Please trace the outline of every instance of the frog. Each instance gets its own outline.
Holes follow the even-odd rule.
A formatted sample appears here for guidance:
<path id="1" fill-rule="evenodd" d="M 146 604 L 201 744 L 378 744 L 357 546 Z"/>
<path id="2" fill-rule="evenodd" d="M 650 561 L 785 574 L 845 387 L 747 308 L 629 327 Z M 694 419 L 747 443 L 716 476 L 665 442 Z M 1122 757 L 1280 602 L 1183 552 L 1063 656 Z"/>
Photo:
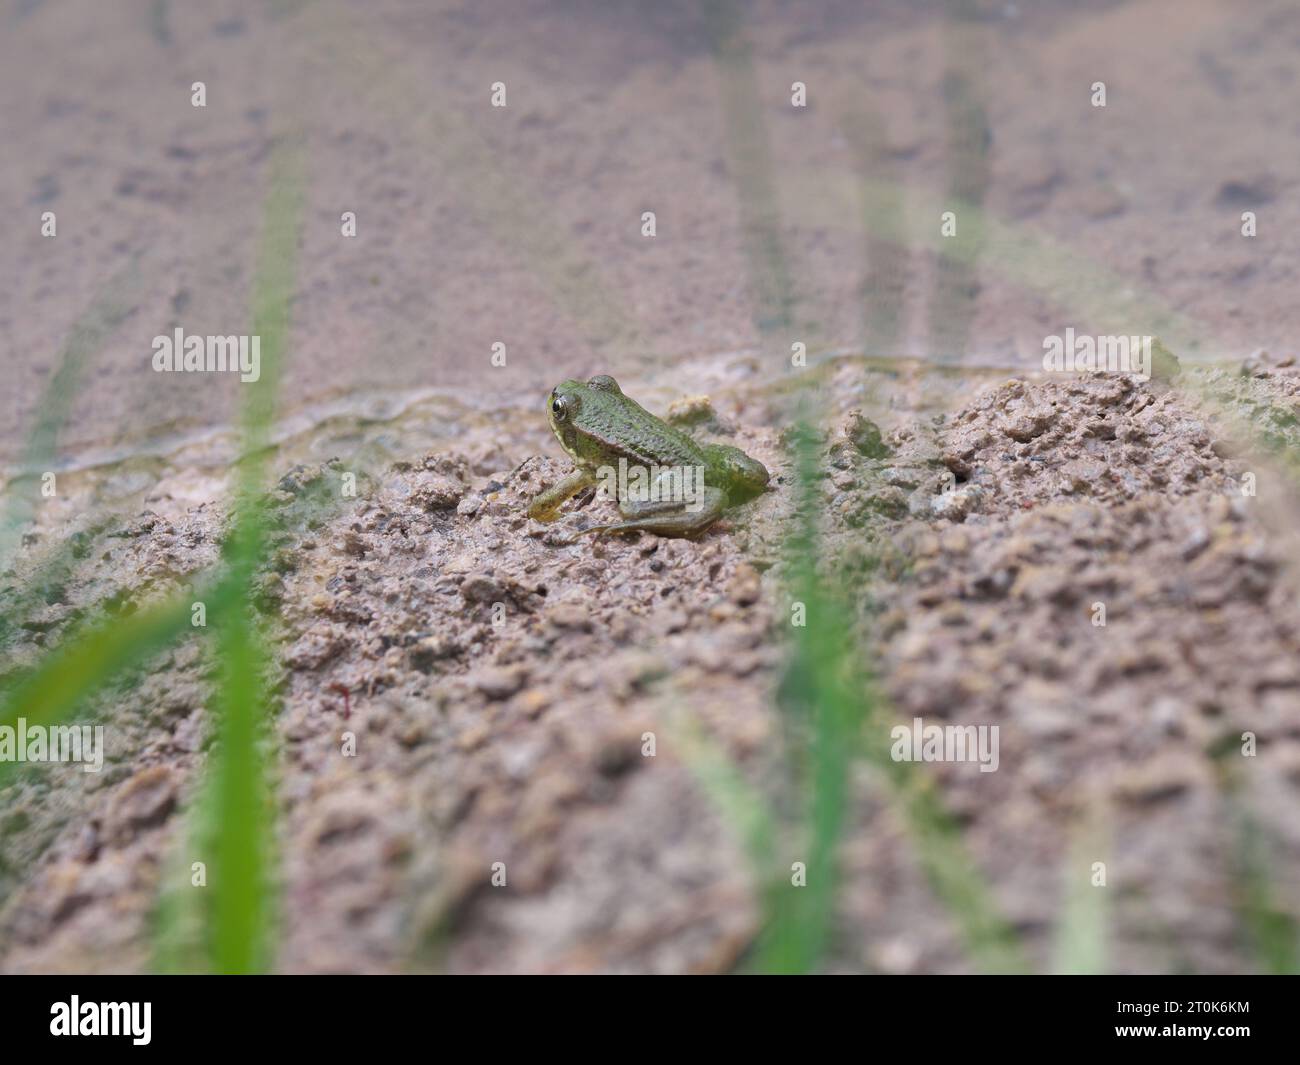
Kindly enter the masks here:
<path id="1" fill-rule="evenodd" d="M 646 482 L 665 489 L 659 492 L 621 492 L 617 501 L 623 522 L 592 526 L 578 532 L 575 536 L 644 531 L 667 537 L 697 537 L 728 510 L 754 498 L 766 490 L 771 476 L 764 465 L 735 446 L 701 442 L 658 418 L 624 393 L 612 376 L 599 374 L 586 381 L 566 380 L 554 387 L 546 402 L 550 428 L 574 463 L 574 471 L 530 501 L 528 516 L 542 522 L 554 521 L 566 500 L 609 476 L 614 469 L 628 471 L 640 466 Z M 656 494 L 681 497 L 684 493 L 671 491 L 673 472 L 689 470 L 695 479 L 695 498 L 654 498 Z M 631 498 L 639 494 L 650 498 Z"/>

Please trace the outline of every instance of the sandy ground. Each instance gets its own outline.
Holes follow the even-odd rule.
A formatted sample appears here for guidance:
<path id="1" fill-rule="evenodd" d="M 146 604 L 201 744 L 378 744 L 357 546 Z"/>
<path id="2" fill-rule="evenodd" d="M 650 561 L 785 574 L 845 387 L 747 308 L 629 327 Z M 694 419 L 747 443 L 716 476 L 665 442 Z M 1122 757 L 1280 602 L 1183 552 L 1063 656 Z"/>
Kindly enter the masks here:
<path id="1" fill-rule="evenodd" d="M 740 839 L 701 785 L 690 754 L 703 737 L 765 795 L 775 787 L 786 737 L 772 698 L 788 652 L 789 384 L 813 378 L 827 407 L 820 470 L 831 559 L 880 559 L 857 621 L 893 719 L 997 723 L 1003 734 L 1000 771 L 929 765 L 973 855 L 1036 968 L 1049 968 L 1066 896 L 1097 860 L 1108 863 L 1108 966 L 1120 971 L 1247 971 L 1260 967 L 1242 918 L 1242 809 L 1264 835 L 1277 908 L 1300 918 L 1300 622 L 1293 569 L 1296 485 L 1254 447 L 1296 448 L 1300 373 L 1288 360 L 1297 330 L 1293 94 L 1300 15 L 1290 4 L 1173 3 L 969 5 L 824 4 L 815 18 L 766 4 L 744 9 L 765 141 L 739 135 L 725 100 L 750 74 L 713 56 L 710 25 L 691 4 L 420 5 L 380 3 L 14 4 L 1 14 L 0 68 L 17 106 L 0 115 L 5 199 L 59 215 L 57 239 L 19 222 L 0 257 L 0 336 L 7 379 L 0 458 L 14 468 L 63 350 L 84 356 L 65 430 L 36 466 L 63 472 L 61 496 L 39 508 L 0 584 L 5 671 L 32 660 L 76 618 L 121 611 L 180 588 L 217 558 L 238 385 L 148 370 L 155 333 L 245 331 L 266 159 L 277 134 L 301 133 L 310 180 L 278 453 L 277 537 L 262 580 L 268 627 L 279 639 L 283 706 L 267 737 L 277 759 L 283 910 L 278 968 L 291 971 L 726 971 L 742 964 L 761 927 L 757 884 Z M 207 755 L 210 664 L 193 641 L 85 711 L 111 727 L 106 771 L 24 771 L 6 785 L 0 824 L 0 969 L 131 971 L 149 966 L 151 919 Z M 698 432 L 743 447 L 773 470 L 774 490 L 691 542 L 643 537 L 563 544 L 599 503 L 546 527 L 525 519 L 526 500 L 565 471 L 539 402 L 560 378 L 608 372 L 657 413 L 683 394 L 710 394 L 718 416 Z M 838 971 L 969 971 L 973 966 L 878 778 L 860 767 L 839 860 L 844 874 L 827 968 Z M 1100 332 L 1161 332 L 1188 367 L 1177 382 L 1042 377 L 1042 338 L 1067 326 Z M 941 266 L 937 218 L 950 205 L 976 224 L 972 269 Z M 350 470 L 360 471 L 359 497 L 323 519 L 303 517 Z M 776 273 L 791 286 L 789 316 L 774 321 L 762 295 Z M 863 453 L 857 409 L 882 427 L 889 454 Z M 71 537 L 77 569 L 51 577 L 41 561 Z M 805 341 L 815 369 L 795 376 L 787 353 Z M 808 83 L 810 106 L 789 107 L 791 81 Z M 508 83 L 507 109 L 486 104 L 494 80 Z M 358 237 L 339 235 L 340 211 L 358 212 Z M 207 80 L 209 107 L 190 107 L 192 81 Z M 1259 237 L 1240 236 L 1242 211 L 1258 211 Z M 1087 104 L 1096 80 L 1108 82 L 1107 108 Z M 1243 731 L 1260 737 L 1257 757 L 1239 757 Z M 639 235 L 644 210 L 657 212 L 658 236 Z M 509 868 L 508 888 L 488 885 L 496 861 Z M 507 367 L 488 363 L 495 340 L 508 345 Z"/>
<path id="2" fill-rule="evenodd" d="M 565 544 L 566 534 L 594 520 L 581 506 L 553 527 L 528 521 L 521 509 L 565 464 L 516 451 L 499 470 L 471 452 L 441 451 L 392 466 L 339 515 L 309 530 L 286 518 L 263 588 L 283 629 L 284 707 L 274 731 L 280 766 L 285 918 L 282 969 L 380 971 L 445 964 L 457 971 L 720 971 L 738 963 L 759 927 L 753 870 L 685 754 L 701 730 L 762 793 L 778 777 L 781 724 L 771 696 L 780 676 L 788 602 L 782 544 L 790 509 L 789 465 L 775 404 L 749 400 L 742 429 L 725 407 L 718 423 L 777 474 L 776 489 L 694 543 L 649 537 Z M 1089 818 L 1105 826 L 1086 856 L 1110 868 L 1112 967 L 1122 971 L 1249 971 L 1235 890 L 1238 859 L 1224 774 L 1240 779 L 1270 841 L 1271 876 L 1288 900 L 1300 875 L 1300 841 L 1292 814 L 1300 785 L 1300 629 L 1286 527 L 1269 504 L 1295 489 L 1261 467 L 1259 495 L 1242 496 L 1242 469 L 1214 416 L 1160 382 L 1100 379 L 989 385 L 968 405 L 938 420 L 895 414 L 886 458 L 870 457 L 850 442 L 861 416 L 841 411 L 822 451 L 830 548 L 843 559 L 875 543 L 884 562 L 861 611 L 896 718 L 999 724 L 1003 738 L 998 772 L 940 763 L 934 773 L 976 859 L 1036 964 L 1047 964 L 1071 867 L 1070 845 Z M 181 807 L 203 759 L 204 662 L 192 647 L 170 655 L 130 697 L 99 704 L 113 726 L 112 763 L 103 774 L 30 774 L 10 790 L 4 865 L 16 889 L 3 914 L 7 969 L 135 969 L 145 962 L 148 920 Z M 857 776 L 832 966 L 849 970 L 944 971 L 970 968 L 951 924 L 930 893 L 876 779 Z M 130 572 L 153 580 L 144 596 L 176 587 L 212 554 L 220 515 L 206 507 L 173 522 L 153 517 L 87 539 L 88 570 L 17 642 L 51 640 L 67 617 L 101 602 Z M 1291 366 L 1239 381 L 1216 372 L 1220 395 L 1295 407 L 1300 374 Z M 285 514 L 313 491 L 328 491 L 337 468 L 291 470 L 278 489 Z M 829 382 L 872 381 L 860 363 L 847 362 Z M 489 887 L 487 869 L 506 862 L 508 887 Z M 1261 738 L 1255 759 L 1238 753 L 1244 731 Z M 342 754 L 343 732 L 358 735 L 357 757 Z M 658 737 L 655 757 L 642 756 L 645 732 Z M 1093 625 L 1095 602 L 1106 604 L 1107 625 Z"/>

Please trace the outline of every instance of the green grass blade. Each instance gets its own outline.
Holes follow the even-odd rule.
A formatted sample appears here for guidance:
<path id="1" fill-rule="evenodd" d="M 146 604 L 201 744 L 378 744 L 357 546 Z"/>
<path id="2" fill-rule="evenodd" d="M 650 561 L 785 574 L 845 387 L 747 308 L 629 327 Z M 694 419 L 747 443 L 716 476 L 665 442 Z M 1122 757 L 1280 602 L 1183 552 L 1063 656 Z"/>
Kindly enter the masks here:
<path id="1" fill-rule="evenodd" d="M 60 721 L 121 672 L 139 664 L 192 631 L 190 622 L 192 598 L 188 596 L 141 609 L 130 615 L 93 626 L 68 641 L 43 659 L 35 668 L 10 681 L 10 690 L 0 702 L 0 725 L 11 725 L 22 715 L 33 724 L 49 725 Z M 210 612 L 221 603 L 221 593 L 204 597 Z"/>
<path id="2" fill-rule="evenodd" d="M 36 419 L 19 466 L 19 477 L 36 479 L 44 472 L 55 472 L 59 436 L 83 382 L 85 365 L 103 346 L 131 309 L 131 295 L 138 278 L 137 264 L 134 260 L 113 276 L 74 324 L 57 361 L 57 366 L 36 408 Z M 0 520 L 0 564 L 6 563 L 11 556 L 20 528 L 32 520 L 38 506 L 40 485 L 33 479 L 30 494 L 14 479 L 8 487 L 8 496 Z"/>
<path id="3" fill-rule="evenodd" d="M 282 140 L 274 153 L 253 295 L 253 332 L 261 338 L 261 379 L 249 384 L 242 415 L 246 459 L 241 470 L 235 529 L 226 552 L 239 605 L 218 625 L 216 650 L 220 677 L 212 708 L 218 736 L 205 803 L 211 812 L 210 923 L 208 934 L 211 968 L 220 973 L 262 972 L 272 963 L 272 917 L 275 910 L 272 847 L 274 839 L 273 806 L 268 770 L 262 748 L 262 732 L 273 711 L 268 677 L 272 664 L 266 639 L 261 636 L 251 607 L 255 575 L 265 544 L 264 518 L 258 500 L 262 485 L 265 444 L 269 436 L 289 327 L 289 310 L 295 286 L 303 199 L 302 162 L 297 141 Z"/>
<path id="4" fill-rule="evenodd" d="M 1100 830 L 1092 823 L 1083 826 L 1071 842 L 1062 871 L 1064 900 L 1054 948 L 1052 970 L 1058 974 L 1088 975 L 1105 973 L 1107 965 L 1108 886 L 1093 883 L 1093 864 L 1104 851 Z"/>

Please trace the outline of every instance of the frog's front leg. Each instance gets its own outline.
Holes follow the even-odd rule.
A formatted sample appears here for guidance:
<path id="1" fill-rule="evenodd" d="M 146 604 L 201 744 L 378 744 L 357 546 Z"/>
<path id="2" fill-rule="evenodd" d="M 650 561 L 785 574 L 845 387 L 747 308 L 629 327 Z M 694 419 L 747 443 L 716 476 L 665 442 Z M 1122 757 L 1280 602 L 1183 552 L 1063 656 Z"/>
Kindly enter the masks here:
<path id="1" fill-rule="evenodd" d="M 554 521 L 561 506 L 570 498 L 583 489 L 595 483 L 594 473 L 581 468 L 575 468 L 574 471 L 551 487 L 538 495 L 531 501 L 527 513 L 529 518 L 543 522 Z"/>
<path id="2" fill-rule="evenodd" d="M 644 502 L 622 501 L 619 505 L 620 512 L 629 520 L 618 524 L 595 526 L 579 531 L 575 536 L 608 532 L 649 531 L 659 535 L 688 537 L 699 534 L 720 517 L 726 507 L 727 495 L 722 489 L 706 486 L 701 493 L 699 510 L 687 510 L 682 502 Z"/>

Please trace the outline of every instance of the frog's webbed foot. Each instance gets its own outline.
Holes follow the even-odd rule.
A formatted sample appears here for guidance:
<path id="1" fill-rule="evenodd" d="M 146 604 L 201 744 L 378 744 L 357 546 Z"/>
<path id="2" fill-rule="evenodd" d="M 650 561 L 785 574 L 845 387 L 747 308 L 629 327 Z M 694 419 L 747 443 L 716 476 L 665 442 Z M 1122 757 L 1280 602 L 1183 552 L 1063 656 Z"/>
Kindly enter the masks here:
<path id="1" fill-rule="evenodd" d="M 550 488 L 542 492 L 531 501 L 527 513 L 528 517 L 543 522 L 555 521 L 561 506 L 570 498 L 585 488 L 595 483 L 595 477 L 586 470 L 576 469 Z"/>
<path id="2" fill-rule="evenodd" d="M 646 531 L 665 536 L 691 537 L 699 534 L 716 521 L 724 511 L 727 500 L 726 493 L 719 488 L 705 487 L 701 494 L 701 507 L 690 511 L 683 502 L 639 502 L 625 501 L 620 504 L 620 512 L 629 520 L 614 524 L 593 526 L 575 533 L 573 539 L 588 534 Z"/>

